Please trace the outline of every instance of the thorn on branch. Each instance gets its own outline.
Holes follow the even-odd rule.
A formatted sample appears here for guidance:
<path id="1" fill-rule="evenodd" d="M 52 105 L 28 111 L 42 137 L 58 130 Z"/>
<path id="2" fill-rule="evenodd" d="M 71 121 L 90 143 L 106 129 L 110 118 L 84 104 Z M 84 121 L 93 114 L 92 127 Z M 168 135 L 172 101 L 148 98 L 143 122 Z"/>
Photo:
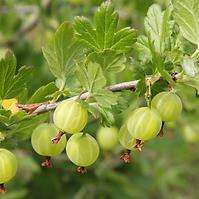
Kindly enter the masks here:
<path id="1" fill-rule="evenodd" d="M 59 131 L 57 135 L 53 138 L 51 140 L 53 144 L 57 144 L 60 140 L 61 138 L 65 133 L 63 131 Z"/>
<path id="2" fill-rule="evenodd" d="M 46 160 L 43 162 L 41 164 L 42 167 L 52 168 L 53 167 L 51 159 L 51 157 L 46 157 Z"/>
<path id="3" fill-rule="evenodd" d="M 127 150 L 122 154 L 124 155 L 120 156 L 120 159 L 125 163 L 130 163 L 130 158 L 131 160 L 130 153 L 131 155 L 131 150 Z"/>

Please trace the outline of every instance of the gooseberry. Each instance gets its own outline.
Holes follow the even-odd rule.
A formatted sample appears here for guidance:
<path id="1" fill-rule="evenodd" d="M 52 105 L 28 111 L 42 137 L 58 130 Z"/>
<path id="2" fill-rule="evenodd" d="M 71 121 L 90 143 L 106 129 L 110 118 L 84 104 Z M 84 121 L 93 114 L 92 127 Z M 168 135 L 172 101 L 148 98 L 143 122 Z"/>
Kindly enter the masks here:
<path id="1" fill-rule="evenodd" d="M 79 133 L 72 135 L 69 139 L 66 146 L 66 152 L 68 157 L 72 162 L 78 166 L 78 171 L 83 173 L 83 172 L 87 171 L 83 168 L 92 164 L 97 160 L 99 153 L 99 147 L 97 142 L 91 135 L 83 133 Z"/>
<path id="2" fill-rule="evenodd" d="M 66 136 L 62 136 L 60 140 L 56 145 L 51 142 L 51 138 L 57 135 L 58 130 L 55 126 L 54 124 L 47 123 L 43 123 L 36 127 L 33 132 L 31 138 L 31 143 L 34 150 L 40 155 L 47 157 L 47 158 L 46 162 L 42 163 L 42 166 L 46 166 L 51 167 L 50 157 L 56 156 L 60 154 L 64 149 L 66 145 Z"/>
<path id="3" fill-rule="evenodd" d="M 78 133 L 86 126 L 88 119 L 88 114 L 87 110 L 83 107 L 81 105 L 78 101 L 72 100 L 65 100 L 58 105 L 54 113 L 54 115 L 53 119 L 55 124 L 60 130 L 71 134 Z"/>
<path id="4" fill-rule="evenodd" d="M 126 124 L 123 124 L 119 131 L 119 141 L 120 143 L 125 149 L 132 150 L 134 149 L 134 145 L 136 144 L 136 140 L 129 132 L 127 128 Z"/>
<path id="5" fill-rule="evenodd" d="M 127 121 L 127 128 L 130 134 L 136 139 L 141 141 L 145 141 L 150 140 L 157 136 L 160 131 L 162 124 L 161 118 L 159 114 L 154 108 L 142 107 L 137 109 L 136 109 L 130 116 Z"/>
<path id="6" fill-rule="evenodd" d="M 154 97 L 151 102 L 151 106 L 157 110 L 159 112 L 162 119 L 162 121 L 167 122 L 175 121 L 178 118 L 182 111 L 182 104 L 181 100 L 175 93 L 171 92 L 161 92 Z"/>
<path id="7" fill-rule="evenodd" d="M 136 139 L 132 137 L 132 136 L 128 131 L 126 124 L 123 124 L 119 131 L 119 136 L 118 134 L 120 144 L 126 149 L 126 150 L 120 158 L 121 159 L 126 163 L 129 163 L 130 161 L 131 155 L 130 157 L 131 151 L 131 150 L 135 149 L 136 143 Z"/>
<path id="8" fill-rule="evenodd" d="M 101 148 L 105 150 L 109 150 L 114 148 L 118 143 L 118 129 L 114 127 L 102 127 L 98 130 L 97 135 L 97 140 Z"/>
<path id="9" fill-rule="evenodd" d="M 3 148 L 0 148 L 0 193 L 3 192 L 5 192 L 4 183 L 8 182 L 11 179 L 15 176 L 17 169 L 17 161 L 15 155 L 11 152 Z"/>

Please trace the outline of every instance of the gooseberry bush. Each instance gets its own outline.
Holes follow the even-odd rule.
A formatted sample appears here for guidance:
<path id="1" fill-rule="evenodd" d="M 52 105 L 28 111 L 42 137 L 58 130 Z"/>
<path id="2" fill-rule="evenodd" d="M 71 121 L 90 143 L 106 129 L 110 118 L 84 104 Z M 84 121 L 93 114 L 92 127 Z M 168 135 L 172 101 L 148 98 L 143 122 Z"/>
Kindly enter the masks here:
<path id="1" fill-rule="evenodd" d="M 49 43 L 42 48 L 43 55 L 47 62 L 50 72 L 54 75 L 55 80 L 39 88 L 32 96 L 28 95 L 27 83 L 30 79 L 31 67 L 23 66 L 18 70 L 16 59 L 13 53 L 9 49 L 0 62 L 0 166 L 0 192 L 5 192 L 4 184 L 15 176 L 17 168 L 17 161 L 13 153 L 7 150 L 20 147 L 19 143 L 24 140 L 30 140 L 34 151 L 47 159 L 41 165 L 45 167 L 52 167 L 51 157 L 56 156 L 66 150 L 66 157 L 73 163 L 78 166 L 77 171 L 85 174 L 86 168 L 96 162 L 100 153 L 112 151 L 119 147 L 124 149 L 124 153 L 118 156 L 125 162 L 130 162 L 130 151 L 141 151 L 144 143 L 163 135 L 164 124 L 180 120 L 183 109 L 183 101 L 179 94 L 183 88 L 196 90 L 194 97 L 198 97 L 199 91 L 198 59 L 199 55 L 199 0 L 173 0 L 171 5 L 162 11 L 159 5 L 155 4 L 149 8 L 144 21 L 145 32 L 143 34 L 130 27 L 118 28 L 119 20 L 118 12 L 114 9 L 114 5 L 109 1 L 104 2 L 95 12 L 93 20 L 83 17 L 76 17 L 72 23 L 66 21 L 60 25 Z M 184 128 L 186 137 L 193 142 L 198 139 L 188 124 Z M 90 133 L 87 127 L 90 122 L 100 122 L 100 128 Z M 192 46 L 191 51 L 188 47 Z"/>

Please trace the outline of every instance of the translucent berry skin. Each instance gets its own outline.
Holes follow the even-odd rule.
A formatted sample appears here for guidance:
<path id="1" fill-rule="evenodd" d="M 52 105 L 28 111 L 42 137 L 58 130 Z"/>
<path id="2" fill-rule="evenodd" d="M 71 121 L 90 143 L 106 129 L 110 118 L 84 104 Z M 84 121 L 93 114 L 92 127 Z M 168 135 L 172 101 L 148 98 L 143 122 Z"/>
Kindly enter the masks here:
<path id="1" fill-rule="evenodd" d="M 99 147 L 97 142 L 92 136 L 88 134 L 79 133 L 71 136 L 68 141 L 66 147 L 66 152 L 68 157 L 72 162 L 78 166 L 85 167 L 90 165 L 94 163 L 97 159 L 99 155 Z"/>
<path id="2" fill-rule="evenodd" d="M 88 120 L 88 113 L 86 109 L 82 107 L 80 103 L 74 100 L 65 100 L 57 106 L 56 110 L 55 110 L 53 119 L 56 126 L 63 131 L 68 133 L 73 134 L 81 132 L 86 125 Z"/>
<path id="3" fill-rule="evenodd" d="M 34 130 L 31 137 L 31 143 L 34 150 L 40 155 L 50 157 L 58 155 L 65 149 L 66 143 L 66 136 L 64 135 L 57 144 L 53 144 L 51 140 L 52 138 L 56 136 L 59 131 L 55 126 L 54 124 L 44 123 L 34 129 Z"/>
<path id="4" fill-rule="evenodd" d="M 135 110 L 130 116 L 127 121 L 127 128 L 129 132 L 134 138 L 142 141 L 146 141 L 152 139 L 157 136 L 160 131 L 162 124 L 161 118 L 159 114 L 155 109 L 146 107 L 142 107 Z"/>
<path id="5" fill-rule="evenodd" d="M 162 119 L 162 121 L 167 122 L 175 121 L 180 115 L 182 111 L 182 104 L 181 100 L 175 93 L 169 92 L 161 92 L 154 97 L 151 102 L 151 106 L 157 110 L 160 114 Z"/>
<path id="6" fill-rule="evenodd" d="M 105 150 L 109 150 L 114 148 L 118 143 L 118 129 L 114 127 L 102 127 L 98 130 L 97 135 L 97 140 L 101 148 Z"/>
<path id="7" fill-rule="evenodd" d="M 197 143 L 199 140 L 199 136 L 197 132 L 198 131 L 194 131 L 196 130 L 192 127 L 193 126 L 188 125 L 184 126 L 183 131 L 183 132 L 185 140 L 189 143 Z"/>
<path id="8" fill-rule="evenodd" d="M 127 128 L 126 124 L 123 124 L 119 131 L 119 136 L 118 134 L 120 144 L 126 149 L 131 150 L 135 149 L 134 148 L 135 142 L 136 144 L 136 139 L 134 138 L 133 137 L 129 132 Z"/>
<path id="9" fill-rule="evenodd" d="M 0 149 L 0 184 L 6 183 L 7 182 L 15 176 L 17 169 L 17 161 L 15 155 L 11 152 L 5 149 L 1 148 Z"/>

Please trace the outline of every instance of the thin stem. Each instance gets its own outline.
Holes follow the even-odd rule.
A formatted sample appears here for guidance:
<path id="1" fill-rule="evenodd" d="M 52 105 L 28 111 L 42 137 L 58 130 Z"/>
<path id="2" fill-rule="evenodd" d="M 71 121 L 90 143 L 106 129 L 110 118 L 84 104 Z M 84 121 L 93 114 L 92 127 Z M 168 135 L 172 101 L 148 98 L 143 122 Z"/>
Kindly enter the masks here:
<path id="1" fill-rule="evenodd" d="M 146 79 L 147 92 L 145 93 L 145 97 L 147 104 L 147 105 L 150 109 L 151 105 L 151 95 L 152 97 L 151 88 L 151 78 L 150 77 Z"/>
<path id="2" fill-rule="evenodd" d="M 199 53 L 199 46 L 191 56 L 191 58 L 197 58 L 197 57 Z"/>
<path id="3" fill-rule="evenodd" d="M 132 80 L 134 81 L 124 82 L 108 86 L 103 89 L 109 90 L 113 92 L 118 92 L 124 90 L 135 90 L 137 83 L 138 85 L 139 80 Z M 51 110 L 53 110 L 57 107 L 60 102 L 55 102 L 51 103 L 44 103 L 38 104 L 38 107 L 31 113 L 35 114 L 38 114 L 47 112 Z M 83 100 L 87 99 L 87 97 L 89 97 L 90 92 L 86 92 L 82 94 L 81 93 L 80 99 Z M 32 106 L 32 104 L 20 104 L 19 108 L 21 108 L 25 110 Z M 78 96 L 73 96 L 73 97 L 66 99 L 69 100 L 74 100 L 78 99 Z M 155 81 L 159 80 L 161 78 L 157 76 L 156 75 Z M 152 80 L 152 85 L 154 82 L 152 78 Z"/>
<path id="4" fill-rule="evenodd" d="M 51 103 L 55 102 L 59 99 L 62 94 L 61 92 L 64 90 L 66 81 L 64 80 L 62 80 L 61 83 L 61 85 L 59 89 L 60 94 L 58 96 L 54 96 L 54 97 L 51 101 Z"/>

